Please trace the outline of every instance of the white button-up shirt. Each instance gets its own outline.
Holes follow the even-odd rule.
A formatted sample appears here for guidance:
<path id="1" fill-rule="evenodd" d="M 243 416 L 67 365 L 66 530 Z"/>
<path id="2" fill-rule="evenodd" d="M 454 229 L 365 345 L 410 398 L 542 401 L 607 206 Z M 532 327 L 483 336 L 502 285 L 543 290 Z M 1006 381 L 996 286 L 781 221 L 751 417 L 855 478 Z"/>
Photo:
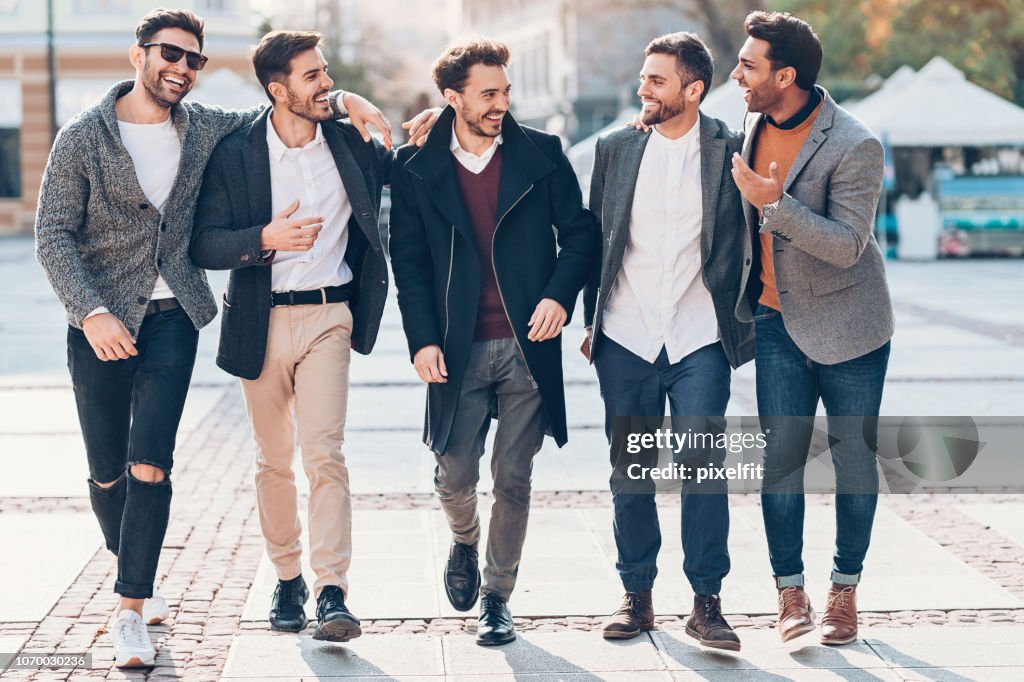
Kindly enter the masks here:
<path id="1" fill-rule="evenodd" d="M 477 174 L 481 173 L 486 168 L 496 152 L 500 144 L 504 143 L 501 133 L 497 136 L 491 146 L 480 155 L 477 155 L 462 148 L 455 133 L 455 128 L 453 122 L 450 149 L 455 158 L 461 165 L 472 173 Z"/>
<path id="2" fill-rule="evenodd" d="M 676 140 L 668 139 L 655 129 L 651 132 L 639 170 L 630 217 L 629 236 L 620 270 L 603 312 L 602 330 L 609 338 L 650 363 L 655 363 L 663 347 L 672 365 L 696 350 L 720 340 L 713 300 L 702 279 L 701 239 L 703 215 L 699 120 L 691 130 Z"/>
<path id="3" fill-rule="evenodd" d="M 291 219 L 318 216 L 324 217 L 323 227 L 310 251 L 276 251 L 272 265 L 272 290 L 276 292 L 311 290 L 344 284 L 353 280 L 353 273 L 344 259 L 348 240 L 348 223 L 352 213 L 352 208 L 330 149 L 318 123 L 314 139 L 300 148 L 287 148 L 276 132 L 271 115 L 267 125 L 267 140 L 269 151 L 273 216 L 277 215 L 298 198 L 301 203 Z"/>

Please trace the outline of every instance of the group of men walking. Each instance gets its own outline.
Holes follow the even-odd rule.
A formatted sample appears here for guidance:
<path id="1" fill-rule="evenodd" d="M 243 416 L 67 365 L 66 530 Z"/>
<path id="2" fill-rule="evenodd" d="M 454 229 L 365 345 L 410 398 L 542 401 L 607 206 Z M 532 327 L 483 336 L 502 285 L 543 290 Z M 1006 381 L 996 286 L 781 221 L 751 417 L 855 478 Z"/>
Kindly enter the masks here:
<path id="1" fill-rule="evenodd" d="M 831 431 L 861 429 L 831 450 L 838 478 L 836 552 L 822 626 L 822 642 L 841 645 L 857 638 L 855 595 L 869 541 L 878 488 L 873 446 L 862 420 L 878 414 L 893 323 L 881 255 L 871 233 L 883 169 L 882 145 L 815 83 L 823 52 L 811 27 L 788 14 L 755 12 L 744 23 L 748 36 L 731 77 L 744 89 L 750 115 L 741 133 L 699 111 L 714 74 L 711 53 L 693 33 L 670 33 L 649 43 L 640 75 L 641 120 L 598 141 L 588 209 L 559 138 L 518 124 L 510 113 L 509 48 L 483 37 L 452 46 L 434 63 L 433 78 L 447 105 L 406 123 L 414 143 L 391 152 L 389 124 L 372 104 L 350 93 L 333 92 L 317 32 L 279 31 L 265 35 L 253 52 L 253 66 L 272 106 L 234 113 L 183 100 L 204 65 L 202 20 L 186 10 L 157 10 L 142 18 L 130 56 L 137 74 L 63 127 L 54 145 L 43 181 L 36 227 L 38 257 L 68 313 L 68 361 L 90 468 L 89 493 L 108 548 L 118 557 L 118 609 L 112 632 L 118 666 L 151 666 L 155 653 L 145 627 L 169 616 L 153 584 L 170 509 L 174 441 L 194 363 L 198 333 L 218 312 L 203 269 L 230 270 L 216 364 L 240 379 L 255 442 L 258 518 L 278 578 L 269 619 L 272 629 L 299 632 L 308 625 L 293 458 L 296 437 L 310 488 L 308 519 L 318 639 L 346 642 L 362 632 L 348 606 L 352 511 L 344 442 L 351 351 L 372 352 L 386 300 L 389 254 L 411 361 L 427 388 L 424 440 L 436 458 L 435 488 L 453 535 L 443 583 L 452 606 L 465 612 L 481 601 L 477 643 L 501 645 L 516 639 L 510 607 L 528 523 L 533 459 L 547 435 L 568 442 L 560 340 L 582 289 L 587 335 L 580 350 L 596 367 L 610 441 L 617 417 L 670 415 L 721 423 L 729 399 L 731 370 L 756 357 L 758 407 L 767 440 L 762 506 L 784 642 L 813 630 L 816 617 L 802 585 L 803 470 L 812 431 L 806 420 L 823 400 Z M 722 615 L 719 592 L 729 569 L 727 488 L 718 481 L 684 486 L 682 496 L 683 569 L 696 595 L 686 631 L 706 646 L 737 651 L 741 642 Z M 654 627 L 652 592 L 661 540 L 653 487 L 625 486 L 613 452 L 612 484 L 617 565 L 626 595 L 604 629 L 605 638 L 629 638 Z M 494 499 L 480 573 L 482 532 L 476 491 L 490 420 L 497 420 L 491 459 Z M 390 234 L 386 249 L 377 227 L 382 187 L 392 187 Z M 704 465 L 721 465 L 720 452 L 700 453 Z M 367 122 L 384 132 L 384 144 L 370 138 Z"/>

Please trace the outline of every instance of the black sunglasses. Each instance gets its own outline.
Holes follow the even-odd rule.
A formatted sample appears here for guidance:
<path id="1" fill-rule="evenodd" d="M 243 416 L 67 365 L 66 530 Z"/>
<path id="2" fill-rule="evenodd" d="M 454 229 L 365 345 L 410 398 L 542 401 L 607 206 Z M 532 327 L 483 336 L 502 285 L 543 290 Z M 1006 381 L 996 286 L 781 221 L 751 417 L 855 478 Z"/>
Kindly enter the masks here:
<path id="1" fill-rule="evenodd" d="M 145 48 L 156 46 L 161 47 L 161 58 L 170 63 L 176 63 L 185 55 L 188 68 L 197 71 L 203 69 L 209 58 L 200 53 L 186 50 L 176 45 L 165 43 L 147 43 L 139 46 Z"/>

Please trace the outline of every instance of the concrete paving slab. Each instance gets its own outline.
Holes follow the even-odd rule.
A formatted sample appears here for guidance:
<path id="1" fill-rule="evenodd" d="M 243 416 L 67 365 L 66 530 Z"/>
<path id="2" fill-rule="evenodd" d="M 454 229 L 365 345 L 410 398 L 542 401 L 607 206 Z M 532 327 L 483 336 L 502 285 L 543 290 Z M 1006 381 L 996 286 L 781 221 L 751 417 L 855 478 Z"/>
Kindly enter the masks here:
<path id="1" fill-rule="evenodd" d="M 316 641 L 307 636 L 297 637 L 242 634 L 233 642 L 221 679 L 253 677 L 337 677 L 344 678 L 394 676 L 440 676 L 444 674 L 441 639 L 433 636 L 392 634 L 377 636 L 365 635 L 343 645 Z"/>
<path id="2" fill-rule="evenodd" d="M 91 513 L 54 513 L 43 515 L 16 513 L 0 514 L 0 547 L 4 548 L 5 561 L 0 562 L 0 584 L 17 588 L 4 590 L 4 597 L 0 602 L 0 622 L 26 622 L 42 620 L 102 545 L 102 538 L 97 522 Z"/>
<path id="3" fill-rule="evenodd" d="M 984 496 L 978 496 L 979 501 L 956 505 L 957 509 L 993 530 L 1012 542 L 1024 547 L 1024 495 L 1021 503 L 990 503 L 984 502 Z"/>
<path id="4" fill-rule="evenodd" d="M 970 667 L 991 668 L 1011 668 L 1024 669 L 1024 626 L 954 627 L 927 627 L 919 626 L 912 629 L 878 628 L 863 628 L 859 636 L 882 658 L 893 667 L 912 669 Z"/>
<path id="5" fill-rule="evenodd" d="M 912 670 L 899 668 L 893 669 L 892 673 L 902 682 L 1020 682 L 1024 677 L 1024 668 L 1015 667 L 999 668 L 969 667 L 953 667 L 951 668 L 921 668 Z"/>
<path id="6" fill-rule="evenodd" d="M 0 435 L 0 497 L 88 497 L 88 487 L 86 481 L 90 476 L 82 438 L 78 435 L 33 436 L 23 435 Z"/>
<path id="7" fill-rule="evenodd" d="M 669 671 L 628 671 L 630 672 L 574 673 L 560 673 L 554 674 L 538 673 L 528 673 L 481 675 L 450 675 L 445 678 L 446 682 L 621 682 L 670 682 L 674 679 Z"/>
<path id="8" fill-rule="evenodd" d="M 602 639 L 598 633 L 573 631 L 553 632 L 521 632 L 515 641 L 505 646 L 491 648 L 478 646 L 471 635 L 444 635 L 445 672 L 451 675 L 514 674 L 540 674 L 545 673 L 561 675 L 592 673 L 602 675 L 611 672 L 639 672 L 664 671 L 666 667 L 652 641 L 646 636 L 627 641 L 611 642 Z"/>
<path id="9" fill-rule="evenodd" d="M 676 671 L 776 670 L 796 670 L 800 671 L 829 669 L 838 670 L 858 669 L 862 670 L 887 669 L 887 663 L 866 644 L 858 642 L 838 648 L 830 648 L 818 645 L 812 634 L 786 645 L 782 644 L 775 630 L 741 630 L 740 635 L 743 649 L 735 654 L 704 649 L 682 631 L 651 631 L 651 636 L 669 669 Z"/>
<path id="10" fill-rule="evenodd" d="M 869 670 L 853 669 L 841 669 L 837 670 L 819 669 L 796 670 L 790 669 L 760 669 L 756 670 L 703 670 L 699 672 L 679 671 L 673 672 L 673 679 L 679 682 L 691 682 L 698 680 L 709 682 L 825 682 L 842 680 L 848 682 L 899 682 L 900 678 L 892 670 L 874 669 Z"/>

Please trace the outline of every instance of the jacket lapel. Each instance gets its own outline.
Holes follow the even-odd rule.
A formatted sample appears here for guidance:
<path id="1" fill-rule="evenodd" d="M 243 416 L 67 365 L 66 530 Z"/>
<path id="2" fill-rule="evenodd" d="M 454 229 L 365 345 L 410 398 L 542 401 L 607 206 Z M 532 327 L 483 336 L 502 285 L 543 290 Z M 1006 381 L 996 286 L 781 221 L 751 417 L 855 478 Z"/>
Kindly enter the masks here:
<path id="1" fill-rule="evenodd" d="M 615 166 L 622 169 L 621 181 L 614 184 L 606 184 L 606 192 L 621 192 L 622 194 L 615 203 L 615 213 L 607 217 L 606 223 L 612 228 L 608 236 L 610 245 L 605 261 L 621 263 L 626 245 L 629 241 L 631 214 L 639 172 L 645 150 L 652 133 L 634 135 L 621 151 L 621 163 L 616 162 Z M 611 285 L 611 281 L 603 284 L 602 288 L 607 291 Z M 613 282 L 618 273 L 608 272 Z"/>
<path id="2" fill-rule="evenodd" d="M 249 127 L 248 144 L 241 148 L 242 165 L 250 208 L 251 218 L 255 224 L 266 223 L 272 220 L 272 203 L 271 180 L 269 161 L 269 150 L 266 138 L 269 112 L 269 108 Z"/>
<path id="3" fill-rule="evenodd" d="M 788 192 L 791 185 L 827 138 L 826 130 L 831 128 L 834 115 L 834 103 L 826 91 L 816 85 L 822 97 L 821 109 L 813 124 L 806 140 L 788 173 L 784 183 L 783 190 Z"/>
<path id="4" fill-rule="evenodd" d="M 450 148 L 453 121 L 455 117 L 454 109 L 448 105 L 443 111 L 430 133 L 424 146 L 413 154 L 405 164 L 405 168 L 412 174 L 424 181 L 428 185 L 430 198 L 438 209 L 455 228 L 459 232 L 473 243 L 472 231 L 462 198 Z"/>
<path id="5" fill-rule="evenodd" d="M 503 140 L 502 149 L 502 163 L 497 206 L 497 221 L 502 218 L 538 180 L 555 170 L 555 166 L 536 146 L 514 119 L 508 112 L 503 120 L 502 133 Z"/>
<path id="6" fill-rule="evenodd" d="M 362 171 L 356 162 L 351 150 L 334 122 L 330 121 L 320 123 L 324 137 L 332 154 L 352 209 L 353 216 L 375 251 L 382 249 L 379 232 L 374 218 L 376 214 Z"/>
<path id="7" fill-rule="evenodd" d="M 760 129 L 763 118 L 763 114 L 758 113 L 754 115 L 745 117 L 745 125 L 744 138 L 741 155 L 744 162 L 751 167 L 754 146 L 756 142 L 756 138 L 757 134 Z M 748 228 L 753 234 L 757 233 L 758 220 L 757 209 L 749 203 L 744 196 L 742 200 L 743 211 L 747 222 Z"/>
<path id="8" fill-rule="evenodd" d="M 700 131 L 700 146 L 702 197 L 702 222 L 701 245 L 702 261 L 706 262 L 711 252 L 722 176 L 725 162 L 724 154 L 725 142 L 720 136 L 719 127 L 710 119 L 702 114 L 699 119 Z"/>

